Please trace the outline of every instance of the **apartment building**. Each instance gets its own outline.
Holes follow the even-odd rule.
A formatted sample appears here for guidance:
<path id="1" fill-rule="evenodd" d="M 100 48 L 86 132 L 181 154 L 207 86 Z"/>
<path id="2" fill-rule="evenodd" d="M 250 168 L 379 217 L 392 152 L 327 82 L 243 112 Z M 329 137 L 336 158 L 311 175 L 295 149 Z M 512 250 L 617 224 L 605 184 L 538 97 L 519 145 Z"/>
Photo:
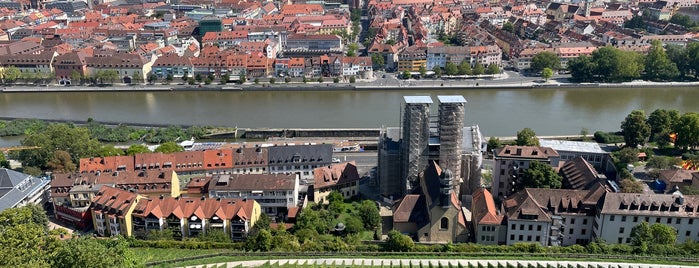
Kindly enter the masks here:
<path id="1" fill-rule="evenodd" d="M 126 191 L 111 187 L 106 186 L 100 188 L 91 202 L 90 211 L 94 228 L 100 236 L 114 236 L 118 235 L 129 236 L 133 235 L 132 213 L 137 204 L 140 199 L 145 197 L 132 191 Z"/>
<path id="2" fill-rule="evenodd" d="M 513 146 L 509 145 L 495 150 L 494 156 L 493 180 L 492 189 L 493 193 L 499 199 L 505 198 L 514 194 L 515 185 L 519 179 L 532 161 L 536 161 L 546 163 L 555 168 L 559 166 L 560 155 L 550 147 L 528 146 Z"/>
<path id="3" fill-rule="evenodd" d="M 307 145 L 279 146 L 267 147 L 268 153 L 268 157 L 269 173 L 274 174 L 298 174 L 302 185 L 312 184 L 315 178 L 313 172 L 315 168 L 329 165 L 332 161 L 332 144 L 318 144 L 316 145 Z"/>
<path id="4" fill-rule="evenodd" d="M 216 230 L 225 233 L 234 241 L 244 240 L 261 215 L 261 207 L 254 199 L 226 198 L 177 198 L 159 196 L 159 198 L 143 198 L 139 200 L 132 213 L 133 235 L 145 238 L 149 232 L 154 231 L 171 230 L 175 239 L 182 239 L 186 237 L 192 237 Z"/>
<path id="5" fill-rule="evenodd" d="M 327 197 L 331 192 L 336 191 L 342 194 L 344 198 L 348 199 L 358 195 L 359 176 L 355 162 L 351 161 L 352 162 L 339 163 L 321 167 L 314 169 L 314 183 L 309 188 L 308 192 L 313 194 L 312 200 L 316 203 L 328 203 Z"/>
<path id="6" fill-rule="evenodd" d="M 507 232 L 506 226 L 504 223 L 504 216 L 500 214 L 495 204 L 492 194 L 486 189 L 479 189 L 473 193 L 471 207 L 474 236 L 476 243 L 487 245 L 496 245 L 505 243 L 505 239 Z"/>
<path id="7" fill-rule="evenodd" d="M 209 198 L 242 198 L 253 199 L 259 203 L 264 213 L 277 216 L 285 216 L 290 209 L 299 205 L 299 174 L 220 174 L 212 177 L 209 187 Z"/>

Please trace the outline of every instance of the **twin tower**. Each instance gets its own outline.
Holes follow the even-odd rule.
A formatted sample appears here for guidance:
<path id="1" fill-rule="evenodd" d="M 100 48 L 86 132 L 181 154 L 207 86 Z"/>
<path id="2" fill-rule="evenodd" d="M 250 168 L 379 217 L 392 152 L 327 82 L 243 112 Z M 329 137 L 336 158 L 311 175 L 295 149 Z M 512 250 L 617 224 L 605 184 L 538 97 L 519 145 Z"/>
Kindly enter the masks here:
<path id="1" fill-rule="evenodd" d="M 437 96 L 439 103 L 437 116 L 430 116 L 430 107 L 433 103 L 431 96 L 404 96 L 405 103 L 403 108 L 401 124 L 401 139 L 399 143 L 401 190 L 401 195 L 412 193 L 419 184 L 420 173 L 424 171 L 430 161 L 434 161 L 444 170 L 450 170 L 454 174 L 452 182 L 453 190 L 459 195 L 462 182 L 463 184 L 462 164 L 465 110 L 466 99 L 460 95 Z"/>

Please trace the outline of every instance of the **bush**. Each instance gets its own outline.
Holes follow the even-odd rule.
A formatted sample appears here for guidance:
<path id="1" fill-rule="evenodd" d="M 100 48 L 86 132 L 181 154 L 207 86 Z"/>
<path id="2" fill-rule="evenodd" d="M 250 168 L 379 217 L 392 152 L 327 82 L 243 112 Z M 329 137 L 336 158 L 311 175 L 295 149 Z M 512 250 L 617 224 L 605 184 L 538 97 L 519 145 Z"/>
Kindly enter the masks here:
<path id="1" fill-rule="evenodd" d="M 611 133 L 599 131 L 598 131 L 594 133 L 594 138 L 596 142 L 601 143 L 623 143 L 624 141 L 623 136 L 619 135 L 615 133 Z"/>
<path id="2" fill-rule="evenodd" d="M 333 78 L 333 83 L 339 83 L 339 79 L 340 78 L 337 77 Z"/>

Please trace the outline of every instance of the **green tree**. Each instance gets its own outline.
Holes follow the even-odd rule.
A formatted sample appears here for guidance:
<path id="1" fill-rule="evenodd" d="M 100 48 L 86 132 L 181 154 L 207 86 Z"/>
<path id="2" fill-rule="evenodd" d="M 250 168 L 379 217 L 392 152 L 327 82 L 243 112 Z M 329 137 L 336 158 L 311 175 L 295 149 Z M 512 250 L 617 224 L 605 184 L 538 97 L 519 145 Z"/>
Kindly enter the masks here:
<path id="1" fill-rule="evenodd" d="M 68 173 L 76 171 L 77 165 L 73 162 L 69 153 L 65 151 L 61 150 L 56 150 L 53 154 L 49 161 L 48 160 L 47 166 L 52 172 L 63 173 Z"/>
<path id="2" fill-rule="evenodd" d="M 226 74 L 224 75 L 222 75 L 220 79 L 220 83 L 225 85 L 226 84 L 228 83 L 230 79 L 230 75 Z"/>
<path id="3" fill-rule="evenodd" d="M 125 155 L 125 151 L 121 149 L 117 148 L 113 145 L 109 144 L 110 145 L 105 145 L 101 147 L 98 151 L 98 155 L 102 157 L 112 156 L 116 156 Z"/>
<path id="4" fill-rule="evenodd" d="M 524 128 L 523 130 L 517 132 L 517 138 L 515 142 L 517 146 L 539 146 L 539 140 L 536 136 L 536 134 L 532 129 L 528 128 Z"/>
<path id="5" fill-rule="evenodd" d="M 406 79 L 410 79 L 411 75 L 411 72 L 407 70 L 405 70 L 404 72 L 403 70 L 402 77 L 402 78 L 408 80 Z"/>
<path id="6" fill-rule="evenodd" d="M 562 182 L 561 176 L 556 173 L 548 164 L 536 161 L 532 161 L 529 165 L 528 169 L 525 170 L 522 176 L 522 180 L 517 184 L 515 188 L 519 189 L 530 188 L 548 188 L 557 189 L 561 188 Z"/>
<path id="7" fill-rule="evenodd" d="M 240 74 L 239 77 L 239 84 L 244 84 L 247 80 L 245 74 Z"/>
<path id="8" fill-rule="evenodd" d="M 676 24 L 681 25 L 687 28 L 691 28 L 696 26 L 696 24 L 690 17 L 690 16 L 678 13 L 676 13 L 670 18 L 670 22 Z"/>
<path id="9" fill-rule="evenodd" d="M 514 26 L 511 22 L 507 22 L 503 24 L 502 30 L 507 32 L 514 33 Z"/>
<path id="10" fill-rule="evenodd" d="M 168 153 L 180 152 L 185 151 L 183 147 L 174 142 L 166 142 L 158 146 L 153 152 Z"/>
<path id="11" fill-rule="evenodd" d="M 209 85 L 211 84 L 213 80 L 208 77 L 204 80 L 205 85 Z"/>
<path id="12" fill-rule="evenodd" d="M 373 53 L 371 56 L 371 58 L 373 66 L 374 69 L 379 70 L 383 69 L 385 66 L 385 62 L 384 58 L 381 54 L 377 53 Z"/>
<path id="13" fill-rule="evenodd" d="M 77 70 L 73 70 L 71 73 L 71 84 L 82 84 L 82 76 Z"/>
<path id="14" fill-rule="evenodd" d="M 595 64 L 595 75 L 604 82 L 611 82 L 628 81 L 639 78 L 644 66 L 643 57 L 638 53 L 631 51 L 623 51 L 611 46 L 606 46 L 595 50 L 592 54 L 592 59 Z"/>
<path id="15" fill-rule="evenodd" d="M 545 68 L 542 70 L 541 77 L 547 81 L 553 76 L 553 70 L 549 68 Z"/>
<path id="16" fill-rule="evenodd" d="M 153 83 L 157 81 L 158 77 L 156 74 L 152 73 L 151 72 L 148 76 L 147 80 L 149 83 Z M 170 74 L 170 79 L 172 79 L 172 77 Z"/>
<path id="17" fill-rule="evenodd" d="M 459 70 L 457 65 L 455 63 L 451 62 L 447 62 L 444 69 L 445 69 L 445 73 L 448 75 L 457 75 L 459 74 Z"/>
<path id="18" fill-rule="evenodd" d="M 400 252 L 406 252 L 411 251 L 414 247 L 414 241 L 409 237 L 400 233 L 400 232 L 396 230 L 392 230 L 388 233 L 388 237 L 384 244 L 384 246 L 387 251 Z"/>
<path id="19" fill-rule="evenodd" d="M 318 83 L 323 83 L 324 81 L 323 77 L 319 77 L 317 80 Z"/>
<path id="20" fill-rule="evenodd" d="M 485 73 L 485 68 L 480 62 L 476 62 L 472 71 L 472 74 L 475 75 L 481 75 Z"/>
<path id="21" fill-rule="evenodd" d="M 648 125 L 646 117 L 644 111 L 640 110 L 634 110 L 629 114 L 621 124 L 621 128 L 624 138 L 626 145 L 631 147 L 635 147 L 639 145 L 644 145 L 650 134 L 651 130 L 650 126 Z"/>
<path id="22" fill-rule="evenodd" d="M 699 146 L 699 114 L 690 112 L 691 113 L 686 113 L 681 116 L 674 125 L 673 129 L 677 136 L 674 145 L 685 150 L 698 146 Z"/>
<path id="23" fill-rule="evenodd" d="M 353 84 L 357 81 L 356 80 L 355 76 L 351 76 L 349 79 L 349 83 Z"/>
<path id="24" fill-rule="evenodd" d="M 432 71 L 434 72 L 435 77 L 439 77 L 438 78 L 442 76 L 442 68 L 438 66 L 435 66 Z"/>
<path id="25" fill-rule="evenodd" d="M 554 52 L 545 51 L 537 54 L 532 58 L 531 63 L 531 69 L 534 71 L 541 71 L 545 68 L 550 68 L 548 69 L 556 70 L 560 69 L 560 59 Z"/>
<path id="26" fill-rule="evenodd" d="M 667 56 L 660 40 L 653 40 L 651 43 L 651 47 L 645 58 L 645 78 L 652 81 L 663 81 L 672 80 L 679 76 L 679 71 L 675 63 L 671 61 L 669 57 Z"/>
<path id="27" fill-rule="evenodd" d="M 133 144 L 126 149 L 126 155 L 132 156 L 136 154 L 146 153 L 150 153 L 151 152 L 148 148 L 147 146 L 140 144 Z"/>
<path id="28" fill-rule="evenodd" d="M 486 70 L 486 74 L 498 74 L 500 73 L 500 69 L 497 64 L 490 64 Z"/>
<path id="29" fill-rule="evenodd" d="M 9 168 L 9 161 L 7 161 L 7 160 L 4 153 L 0 152 L 0 168 Z"/>
<path id="30" fill-rule="evenodd" d="M 132 83 L 133 82 L 139 83 L 139 84 L 143 82 L 144 79 L 142 73 L 137 71 L 137 73 L 136 71 L 133 75 Z"/>
<path id="31" fill-rule="evenodd" d="M 458 74 L 461 75 L 471 75 L 473 71 L 472 71 L 470 63 L 470 61 L 466 60 L 465 60 L 461 62 L 458 67 Z"/>
<path id="32" fill-rule="evenodd" d="M 352 43 L 347 46 L 347 51 L 346 56 L 351 57 L 357 56 L 356 55 L 356 53 L 358 49 L 358 45 L 356 43 Z"/>
<path id="33" fill-rule="evenodd" d="M 680 118 L 679 111 L 675 110 L 655 109 L 648 117 L 647 122 L 650 127 L 651 132 L 650 133 L 651 139 L 655 140 L 655 137 L 662 133 L 669 134 L 672 130 L 673 125 Z"/>
<path id="34" fill-rule="evenodd" d="M 502 147 L 502 143 L 499 138 L 492 136 L 491 136 L 488 141 L 487 144 L 487 150 L 488 152 L 492 152 L 494 149 Z"/>
<path id="35" fill-rule="evenodd" d="M 568 63 L 568 69 L 571 73 L 572 80 L 579 82 L 589 82 L 594 81 L 596 73 L 596 65 L 589 56 L 583 55 L 576 58 L 570 59 Z"/>
<path id="36" fill-rule="evenodd" d="M 183 82 L 188 82 L 190 77 L 189 76 L 189 72 L 188 70 L 184 70 L 182 78 Z"/>
<path id="37" fill-rule="evenodd" d="M 620 184 L 621 192 L 624 193 L 643 193 L 643 187 L 642 182 L 639 181 L 632 177 L 628 178 L 621 179 Z M 622 170 L 626 171 L 625 169 Z"/>
<path id="38" fill-rule="evenodd" d="M 172 74 L 167 74 L 166 78 L 165 79 L 165 80 L 168 84 L 174 80 L 172 79 L 174 79 Z M 157 80 L 156 78 L 154 81 Z"/>
<path id="39" fill-rule="evenodd" d="M 692 68 L 692 63 L 689 57 L 689 48 L 696 47 L 699 43 L 697 44 L 690 43 L 685 47 L 679 45 L 671 44 L 667 44 L 665 52 L 670 60 L 675 64 L 677 68 L 681 78 L 684 78 L 687 74 Z"/>
<path id="40" fill-rule="evenodd" d="M 196 74 L 194 78 L 196 81 L 200 83 L 201 81 L 202 83 L 203 78 L 204 77 L 200 74 Z"/>
<path id="41" fill-rule="evenodd" d="M 56 254 L 52 266 L 60 268 L 65 267 L 137 267 L 143 265 L 135 257 L 135 255 L 129 247 L 127 242 L 122 238 L 102 240 L 86 237 L 71 239 L 67 241 L 65 246 L 61 247 Z"/>
<path id="42" fill-rule="evenodd" d="M 668 225 L 657 223 L 650 225 L 645 221 L 633 227 L 630 234 L 631 244 L 638 253 L 647 253 L 651 245 L 673 245 L 676 243 L 677 235 L 676 229 Z"/>
<path id="43" fill-rule="evenodd" d="M 639 150 L 634 147 L 626 147 L 622 149 L 613 153 L 613 155 L 619 163 L 623 164 L 624 165 L 629 164 L 633 164 L 637 162 L 638 162 L 638 156 Z"/>
<path id="44" fill-rule="evenodd" d="M 360 204 L 357 210 L 359 216 L 362 222 L 365 229 L 370 230 L 375 230 L 380 226 L 381 222 L 381 218 L 380 213 L 378 208 L 374 202 L 370 200 L 363 200 Z"/>
<path id="45" fill-rule="evenodd" d="M 0 246 L 3 250 L 0 251 L 0 266 L 5 267 L 52 267 L 51 262 L 53 251 L 56 247 L 60 246 L 60 242 L 51 237 L 47 236 L 47 224 L 48 220 L 45 214 L 41 208 L 33 205 L 16 208 L 10 208 L 0 212 Z"/>
<path id="46" fill-rule="evenodd" d="M 624 23 L 624 27 L 634 29 L 641 29 L 645 30 L 646 26 L 642 16 L 634 15 L 633 17 Z"/>
<path id="47" fill-rule="evenodd" d="M 272 249 L 272 235 L 270 231 L 262 229 L 258 232 L 252 236 L 249 236 L 246 240 L 244 244 L 244 248 L 249 251 L 261 251 L 265 252 Z"/>
<path id="48" fill-rule="evenodd" d="M 423 78 L 427 75 L 426 74 L 427 70 L 423 64 L 422 67 L 421 65 L 419 69 L 420 77 Z"/>
<path id="49" fill-rule="evenodd" d="M 8 66 L 3 70 L 1 74 L 3 83 L 14 83 L 21 75 L 20 69 L 14 66 Z"/>
<path id="50" fill-rule="evenodd" d="M 95 139 L 91 138 L 88 129 L 83 127 L 77 127 L 65 124 L 50 124 L 44 131 L 33 133 L 29 133 L 21 143 L 24 146 L 36 146 L 40 148 L 29 150 L 23 150 L 18 153 L 18 157 L 25 165 L 45 168 L 53 156 L 53 153 L 58 150 L 66 151 L 71 157 L 73 163 L 77 163 L 80 158 L 95 156 L 100 147 L 100 143 Z"/>

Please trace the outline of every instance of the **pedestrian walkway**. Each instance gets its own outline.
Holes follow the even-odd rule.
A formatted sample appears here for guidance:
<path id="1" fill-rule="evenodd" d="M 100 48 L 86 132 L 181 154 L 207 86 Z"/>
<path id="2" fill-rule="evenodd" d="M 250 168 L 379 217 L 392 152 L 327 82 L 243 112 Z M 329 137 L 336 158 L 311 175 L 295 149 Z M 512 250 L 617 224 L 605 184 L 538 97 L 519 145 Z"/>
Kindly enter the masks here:
<path id="1" fill-rule="evenodd" d="M 366 266 L 389 267 L 523 267 L 527 268 L 531 267 L 535 268 L 542 267 L 553 267 L 598 268 L 674 268 L 695 267 L 693 266 L 671 265 L 628 263 L 594 262 L 568 261 L 542 261 L 506 260 L 469 260 L 447 259 L 358 259 L 337 258 L 329 259 L 324 259 L 273 260 L 238 261 L 234 262 L 210 264 L 205 265 L 187 266 L 187 268 L 203 268 L 224 267 L 228 268 L 239 267 L 258 267 L 264 265 L 281 266 L 285 265 L 300 266 Z"/>

